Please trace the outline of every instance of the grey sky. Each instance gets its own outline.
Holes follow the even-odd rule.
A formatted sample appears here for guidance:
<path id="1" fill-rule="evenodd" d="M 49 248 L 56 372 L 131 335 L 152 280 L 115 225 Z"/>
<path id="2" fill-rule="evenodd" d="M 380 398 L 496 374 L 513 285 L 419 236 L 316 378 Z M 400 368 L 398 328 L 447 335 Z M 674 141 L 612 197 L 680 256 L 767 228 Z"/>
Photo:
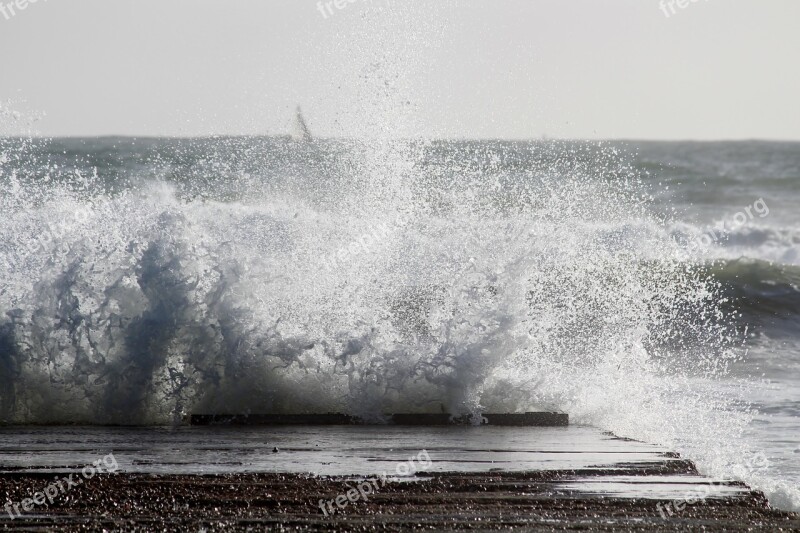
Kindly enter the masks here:
<path id="1" fill-rule="evenodd" d="M 40 0 L 7 19 L 0 13 L 0 100 L 26 115 L 47 113 L 33 128 L 43 135 L 181 135 L 285 133 L 290 129 L 295 104 L 301 104 L 313 133 L 328 136 L 540 137 L 712 139 L 761 138 L 800 140 L 800 3 L 796 0 L 702 0 L 690 3 L 667 19 L 656 0 L 392 0 L 358 0 L 323 17 L 314 0 Z"/>

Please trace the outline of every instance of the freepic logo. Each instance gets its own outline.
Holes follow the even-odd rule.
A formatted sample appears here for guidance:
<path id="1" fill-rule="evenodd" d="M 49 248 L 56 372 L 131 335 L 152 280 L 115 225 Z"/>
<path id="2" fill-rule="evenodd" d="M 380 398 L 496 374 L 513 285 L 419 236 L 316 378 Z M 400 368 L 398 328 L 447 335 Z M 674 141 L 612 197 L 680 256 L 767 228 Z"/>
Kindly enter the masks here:
<path id="1" fill-rule="evenodd" d="M 372 4 L 374 0 L 319 0 L 316 5 L 323 18 L 327 19 L 334 16 L 336 13 L 345 9 L 351 4 L 357 3 L 359 2 Z M 383 0 L 387 3 L 391 0 Z"/>
<path id="2" fill-rule="evenodd" d="M 76 474 L 72 473 L 62 479 L 57 477 L 54 482 L 45 487 L 42 491 L 34 493 L 32 497 L 23 499 L 19 504 L 8 500 L 3 507 L 12 520 L 26 513 L 34 512 L 37 506 L 43 506 L 47 502 L 52 505 L 57 497 L 66 493 L 72 489 L 81 486 L 85 480 L 89 480 L 99 473 L 115 473 L 119 467 L 115 456 L 111 453 L 82 468 L 81 472 L 82 478 L 73 479 Z"/>
<path id="3" fill-rule="evenodd" d="M 19 12 L 23 11 L 28 8 L 30 4 L 38 3 L 39 0 L 16 0 L 12 2 L 8 2 L 4 0 L 0 0 L 0 12 L 6 20 L 9 20 Z M 47 0 L 40 0 L 42 1 L 46 2 Z"/>
<path id="4" fill-rule="evenodd" d="M 661 10 L 664 14 L 666 18 L 671 18 L 669 17 L 678 13 L 677 9 L 685 9 L 691 4 L 699 2 L 700 0 L 660 0 L 659 6 Z M 706 2 L 707 0 L 701 0 Z"/>

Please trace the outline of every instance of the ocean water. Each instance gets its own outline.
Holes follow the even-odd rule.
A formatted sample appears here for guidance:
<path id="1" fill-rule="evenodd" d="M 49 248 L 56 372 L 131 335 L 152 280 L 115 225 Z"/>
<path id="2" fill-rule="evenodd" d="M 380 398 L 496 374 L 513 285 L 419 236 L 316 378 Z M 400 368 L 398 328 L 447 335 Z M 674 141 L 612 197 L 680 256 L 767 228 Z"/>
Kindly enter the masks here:
<path id="1" fill-rule="evenodd" d="M 800 144 L 763 142 L 711 143 L 511 141 L 373 141 L 322 139 L 302 143 L 281 136 L 199 139 L 0 139 L 0 420 L 7 424 L 93 424 L 174 425 L 191 413 L 346 412 L 376 419 L 386 412 L 455 412 L 554 410 L 569 412 L 572 420 L 679 451 L 696 462 L 705 475 L 739 478 L 765 491 L 775 506 L 800 509 Z"/>

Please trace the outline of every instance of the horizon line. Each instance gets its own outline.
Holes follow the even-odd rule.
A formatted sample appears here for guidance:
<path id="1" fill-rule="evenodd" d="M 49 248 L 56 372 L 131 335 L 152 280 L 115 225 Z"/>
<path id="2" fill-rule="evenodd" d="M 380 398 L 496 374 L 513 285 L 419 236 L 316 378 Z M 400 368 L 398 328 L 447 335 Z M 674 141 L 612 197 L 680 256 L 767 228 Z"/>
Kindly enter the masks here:
<path id="1" fill-rule="evenodd" d="M 800 143 L 800 139 L 766 138 L 767 137 L 701 139 L 691 138 L 646 138 L 624 137 L 594 138 L 564 137 L 510 137 L 506 138 L 496 137 L 401 137 L 371 138 L 347 136 L 316 136 L 314 140 L 370 140 L 393 141 L 464 141 L 509 142 L 653 142 L 676 143 L 731 143 L 754 142 L 789 143 Z M 0 135 L 0 139 L 70 140 L 91 139 L 170 140 L 185 140 L 231 138 L 292 138 L 287 134 L 241 134 L 226 133 L 222 134 L 168 135 L 105 134 L 77 135 Z"/>

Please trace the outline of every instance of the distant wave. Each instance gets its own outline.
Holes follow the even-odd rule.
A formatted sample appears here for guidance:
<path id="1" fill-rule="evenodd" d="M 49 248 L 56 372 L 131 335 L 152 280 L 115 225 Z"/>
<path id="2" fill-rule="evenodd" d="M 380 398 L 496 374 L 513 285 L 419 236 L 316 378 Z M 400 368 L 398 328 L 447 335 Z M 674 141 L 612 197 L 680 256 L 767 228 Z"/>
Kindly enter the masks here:
<path id="1" fill-rule="evenodd" d="M 710 245 L 699 250 L 698 256 L 708 260 L 719 259 L 727 259 L 732 260 L 744 258 L 773 262 L 782 264 L 800 266 L 800 228 L 786 227 L 782 228 L 765 225 L 763 221 L 745 225 L 728 232 L 712 241 Z M 671 227 L 670 232 L 671 237 L 678 242 L 686 244 L 700 240 L 703 235 L 712 235 L 713 228 L 683 223 L 676 223 Z"/>
<path id="2" fill-rule="evenodd" d="M 762 322 L 770 317 L 780 320 L 788 320 L 792 322 L 795 330 L 800 311 L 800 266 L 780 264 L 761 260 L 743 258 L 741 259 L 716 261 L 707 265 L 708 273 L 721 283 L 727 297 L 731 298 L 736 308 L 746 313 L 744 321 L 752 320 Z"/>

